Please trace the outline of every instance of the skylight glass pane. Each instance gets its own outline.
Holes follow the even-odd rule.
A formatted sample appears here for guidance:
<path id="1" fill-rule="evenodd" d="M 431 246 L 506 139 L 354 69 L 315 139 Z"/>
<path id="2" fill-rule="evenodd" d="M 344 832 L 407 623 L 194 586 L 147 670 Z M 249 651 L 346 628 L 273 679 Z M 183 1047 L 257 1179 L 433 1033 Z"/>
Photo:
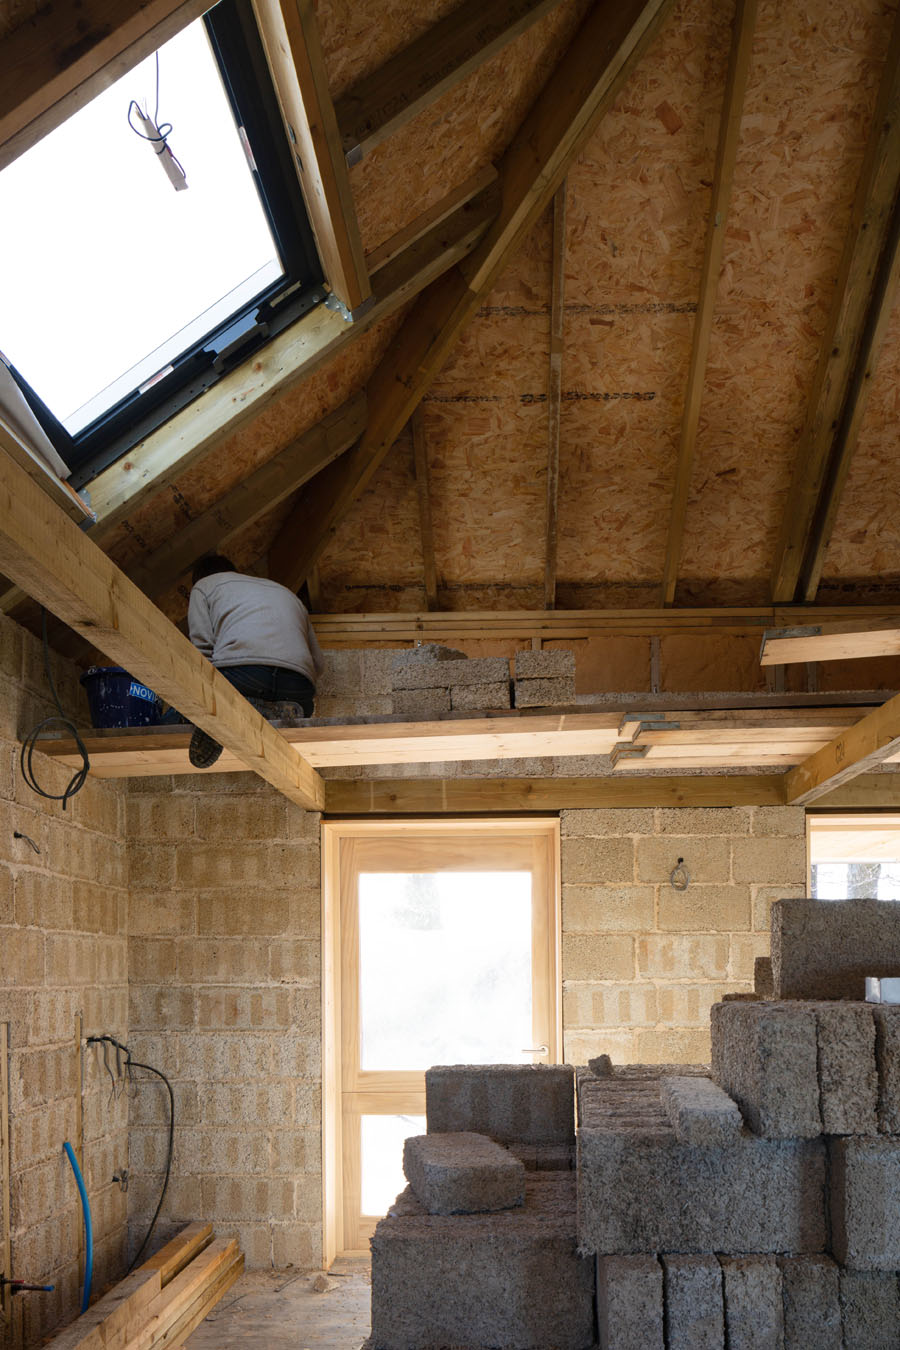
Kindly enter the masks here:
<path id="1" fill-rule="evenodd" d="M 178 357 L 279 278 L 284 270 L 254 183 L 202 20 L 197 21 L 159 49 L 159 121 L 173 123 L 169 144 L 187 174 L 188 189 L 176 192 L 150 145 L 128 127 L 128 108 L 132 98 L 153 117 L 156 100 L 156 60 L 151 56 L 0 173 L 0 209 L 4 246 L 0 254 L 0 347 L 71 434 L 75 434 Z"/>

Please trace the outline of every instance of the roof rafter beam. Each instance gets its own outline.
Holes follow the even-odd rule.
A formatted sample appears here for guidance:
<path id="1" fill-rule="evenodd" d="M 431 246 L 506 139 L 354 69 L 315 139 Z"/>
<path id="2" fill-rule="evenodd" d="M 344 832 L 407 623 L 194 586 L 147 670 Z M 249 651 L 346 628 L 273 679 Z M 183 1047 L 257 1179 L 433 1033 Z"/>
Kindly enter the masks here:
<path id="1" fill-rule="evenodd" d="M 410 422 L 413 449 L 416 490 L 418 502 L 423 563 L 423 576 L 427 608 L 432 611 L 437 609 L 437 574 L 435 562 L 429 469 L 425 433 L 420 407 L 413 412 Z"/>
<path id="2" fill-rule="evenodd" d="M 353 504 L 366 487 L 487 293 L 556 192 L 577 152 L 595 129 L 655 35 L 671 5 L 671 0 L 628 0 L 615 6 L 595 5 L 514 138 L 499 166 L 502 208 L 477 247 L 460 266 L 453 267 L 421 295 L 369 382 L 369 424 L 358 445 L 330 466 L 305 489 L 270 551 L 270 574 L 296 590 Z"/>
<path id="3" fill-rule="evenodd" d="M 730 52 L 723 99 L 697 312 L 695 317 L 687 384 L 684 403 L 662 582 L 662 604 L 673 605 L 683 545 L 687 506 L 718 287 L 722 263 L 739 135 L 756 21 L 757 0 L 736 0 Z"/>
<path id="4" fill-rule="evenodd" d="M 559 454 L 563 351 L 564 347 L 564 312 L 566 244 L 566 183 L 565 179 L 553 199 L 553 231 L 551 277 L 548 398 L 548 446 L 545 531 L 544 607 L 549 610 L 555 608 L 557 575 Z"/>
<path id="5" fill-rule="evenodd" d="M 208 0 L 58 0 L 41 8 L 0 42 L 0 68 L 5 73 L 0 89 L 0 168 L 4 167 L 189 24 L 209 7 Z"/>
<path id="6" fill-rule="evenodd" d="M 559 0 L 468 0 L 351 88 L 335 102 L 343 149 L 350 165 L 357 163 L 376 146 L 555 7 Z"/>
<path id="7" fill-rule="evenodd" d="M 785 777 L 786 800 L 787 804 L 804 805 L 814 801 L 850 780 L 876 767 L 900 751 L 900 695 L 895 695 L 831 741 L 789 772 Z"/>
<path id="8" fill-rule="evenodd" d="M 900 11 L 895 20 L 837 278 L 783 516 L 772 582 L 772 597 L 777 603 L 815 595 L 829 530 L 836 513 L 840 493 L 855 446 L 873 368 L 886 326 L 887 313 L 896 287 L 896 209 L 900 187 Z"/>
<path id="9" fill-rule="evenodd" d="M 0 567 L 35 600 L 150 687 L 292 801 L 306 809 L 321 810 L 324 802 L 324 785 L 318 773 L 287 743 L 162 613 L 10 458 L 0 453 Z"/>

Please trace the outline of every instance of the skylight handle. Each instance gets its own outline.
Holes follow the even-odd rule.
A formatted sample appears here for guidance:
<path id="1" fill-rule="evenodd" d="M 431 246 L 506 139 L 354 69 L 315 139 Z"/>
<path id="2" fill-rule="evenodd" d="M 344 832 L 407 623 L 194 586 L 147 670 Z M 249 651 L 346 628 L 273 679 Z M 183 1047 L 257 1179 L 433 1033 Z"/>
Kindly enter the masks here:
<path id="1" fill-rule="evenodd" d="M 176 191 L 185 190 L 188 186 L 185 173 L 168 146 L 165 136 L 161 135 L 158 127 L 152 116 L 144 113 L 135 103 L 134 110 L 143 130 L 143 134 L 151 148 L 154 155 L 159 161 Z"/>

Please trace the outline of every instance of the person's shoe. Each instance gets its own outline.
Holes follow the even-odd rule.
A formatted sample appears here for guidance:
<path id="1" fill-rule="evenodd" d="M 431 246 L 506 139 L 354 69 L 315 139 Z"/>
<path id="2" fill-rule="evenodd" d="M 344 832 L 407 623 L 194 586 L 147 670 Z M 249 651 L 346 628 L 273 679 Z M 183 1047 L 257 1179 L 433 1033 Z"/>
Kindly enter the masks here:
<path id="1" fill-rule="evenodd" d="M 209 768 L 218 760 L 222 752 L 222 746 L 200 728 L 195 726 L 189 748 L 189 761 L 194 768 Z"/>

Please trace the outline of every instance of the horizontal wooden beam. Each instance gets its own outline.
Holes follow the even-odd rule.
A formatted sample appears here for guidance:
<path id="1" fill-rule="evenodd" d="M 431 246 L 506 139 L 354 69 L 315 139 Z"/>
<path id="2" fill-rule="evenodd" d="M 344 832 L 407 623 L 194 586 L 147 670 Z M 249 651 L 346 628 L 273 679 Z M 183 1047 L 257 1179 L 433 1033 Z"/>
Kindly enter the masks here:
<path id="1" fill-rule="evenodd" d="M 511 714 L 417 722 L 390 719 L 380 723 L 286 727 L 280 732 L 309 765 L 321 767 L 499 760 L 524 757 L 608 754 L 617 741 L 622 718 L 620 713 L 552 714 Z M 91 758 L 92 772 L 99 777 L 135 777 L 199 772 L 191 767 L 186 754 L 191 732 L 179 727 L 152 728 L 98 732 L 83 738 Z M 68 765 L 81 763 L 73 741 L 57 737 L 41 740 L 42 751 Z M 217 764 L 217 772 L 236 772 L 246 767 L 237 755 L 224 753 Z"/>
<path id="2" fill-rule="evenodd" d="M 312 622 L 323 647 L 364 647 L 370 643 L 442 642 L 486 639 L 528 641 L 535 638 L 550 640 L 573 640 L 602 636 L 711 635 L 715 634 L 754 635 L 774 627 L 816 625 L 850 619 L 864 623 L 898 619 L 898 607 L 852 606 L 837 608 L 763 607 L 570 610 L 457 611 L 315 614 Z"/>
<path id="3" fill-rule="evenodd" d="M 187 572 L 195 561 L 207 553 L 221 548 L 236 534 L 285 499 L 345 450 L 358 438 L 365 424 L 366 412 L 366 394 L 360 393 L 312 427 L 220 498 L 127 572 L 131 578 L 148 596 L 155 596 Z"/>
<path id="4" fill-rule="evenodd" d="M 15 462 L 0 453 L 0 569 L 36 601 L 159 694 L 290 799 L 306 809 L 320 809 L 325 795 L 321 778 L 87 536 L 68 519 Z"/>
<path id="5" fill-rule="evenodd" d="M 468 0 L 432 26 L 410 44 L 389 58 L 383 65 L 361 79 L 337 100 L 336 109 L 343 149 L 350 165 L 358 162 L 377 145 L 491 57 L 556 5 L 559 0 Z"/>
<path id="6" fill-rule="evenodd" d="M 646 778 L 515 778 L 470 779 L 326 780 L 326 815 L 388 815 L 552 811 L 581 808 L 720 807 L 784 804 L 784 777 L 780 774 L 759 775 L 693 776 Z"/>
<path id="7" fill-rule="evenodd" d="M 900 624 L 892 620 L 881 624 L 867 625 L 849 623 L 824 626 L 820 625 L 779 629 L 766 632 L 763 637 L 759 664 L 766 666 L 818 661 L 858 659 L 900 655 Z"/>
<path id="8" fill-rule="evenodd" d="M 786 801 L 795 804 L 805 804 L 816 800 L 851 779 L 878 766 L 900 751 L 900 695 L 896 695 L 861 719 L 786 775 Z"/>
<path id="9" fill-rule="evenodd" d="M 56 0 L 33 8 L 34 13 L 0 42 L 0 163 L 3 168 L 207 10 L 209 0 Z"/>
<path id="10" fill-rule="evenodd" d="M 900 773 L 873 773 L 862 774 L 820 798 L 812 809 L 815 813 L 836 810 L 848 811 L 893 810 L 900 808 Z"/>

